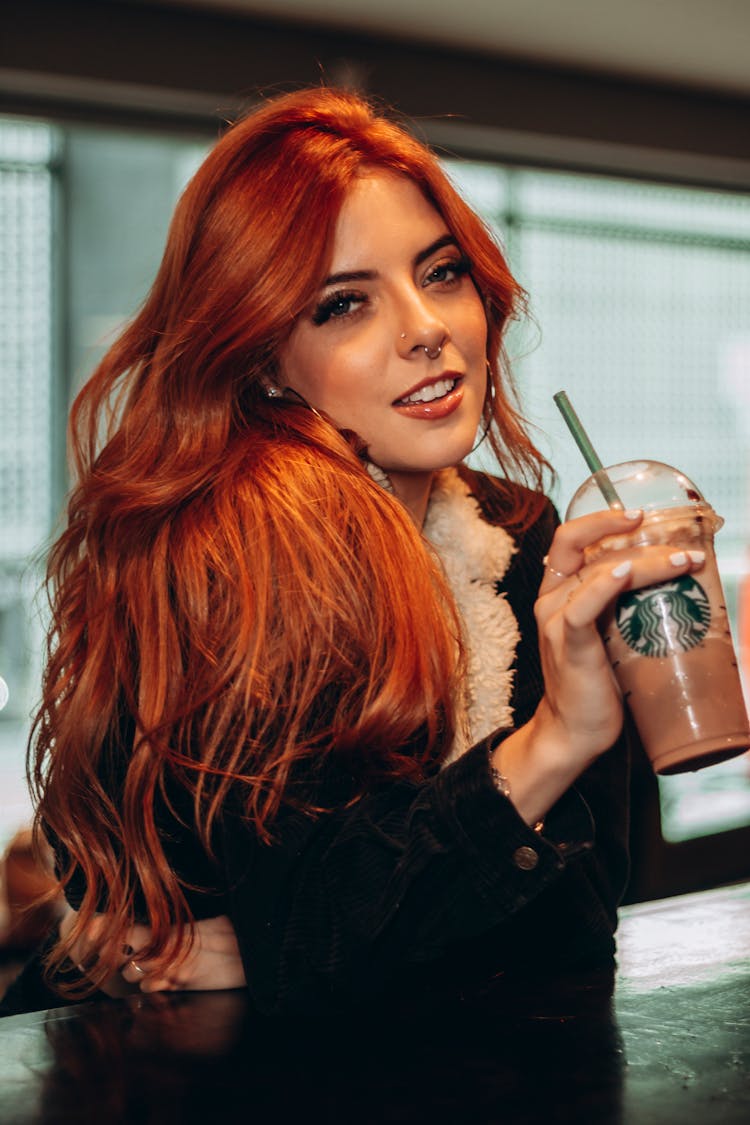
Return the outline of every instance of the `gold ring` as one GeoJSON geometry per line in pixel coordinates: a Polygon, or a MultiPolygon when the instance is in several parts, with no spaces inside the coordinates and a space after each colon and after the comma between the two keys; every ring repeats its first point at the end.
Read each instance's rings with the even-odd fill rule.
{"type": "Polygon", "coordinates": [[[547,563],[546,568],[549,573],[557,577],[562,580],[569,578],[572,574],[561,572],[547,563]]]}
{"type": "Polygon", "coordinates": [[[136,972],[140,975],[145,976],[147,975],[147,971],[140,966],[135,960],[130,960],[128,963],[133,969],[136,972]]]}
{"type": "Polygon", "coordinates": [[[562,580],[571,577],[571,573],[561,572],[549,564],[549,555],[544,555],[542,562],[546,570],[551,574],[562,580]]]}

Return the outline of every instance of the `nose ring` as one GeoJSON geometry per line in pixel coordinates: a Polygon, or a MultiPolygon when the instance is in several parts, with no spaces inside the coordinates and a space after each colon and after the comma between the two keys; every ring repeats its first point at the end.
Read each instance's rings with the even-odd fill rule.
{"type": "Polygon", "coordinates": [[[437,359],[441,354],[443,349],[441,344],[436,347],[432,348],[423,345],[423,349],[429,359],[437,359]]]}

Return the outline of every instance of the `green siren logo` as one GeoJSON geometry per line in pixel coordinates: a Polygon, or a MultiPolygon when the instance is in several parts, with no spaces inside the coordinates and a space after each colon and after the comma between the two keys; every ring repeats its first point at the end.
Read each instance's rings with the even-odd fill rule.
{"type": "Polygon", "coordinates": [[[615,620],[622,636],[628,646],[639,654],[650,657],[665,657],[671,652],[687,651],[702,641],[708,629],[711,614],[709,601],[703,588],[690,576],[684,576],[674,581],[663,585],[649,587],[622,595],[617,602],[615,620]]]}

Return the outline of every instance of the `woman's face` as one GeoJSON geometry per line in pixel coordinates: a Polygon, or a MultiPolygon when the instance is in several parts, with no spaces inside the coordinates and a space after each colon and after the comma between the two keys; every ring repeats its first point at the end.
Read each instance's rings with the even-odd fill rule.
{"type": "Polygon", "coordinates": [[[388,472],[398,495],[410,489],[409,475],[423,476],[460,461],[474,445],[485,395],[487,327],[483,305],[469,273],[469,265],[438,212],[407,177],[376,169],[359,177],[344,202],[335,229],[329,274],[311,307],[299,318],[279,355],[279,385],[292,387],[317,409],[329,415],[339,428],[353,430],[367,443],[371,460],[388,472]]]}

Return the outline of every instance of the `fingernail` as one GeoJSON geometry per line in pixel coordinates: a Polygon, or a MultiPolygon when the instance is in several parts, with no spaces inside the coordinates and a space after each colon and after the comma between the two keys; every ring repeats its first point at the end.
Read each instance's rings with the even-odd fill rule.
{"type": "Polygon", "coordinates": [[[670,562],[676,566],[682,566],[688,562],[688,556],[683,550],[670,555],[670,562]]]}
{"type": "Polygon", "coordinates": [[[705,560],[705,551],[701,550],[689,550],[688,553],[690,560],[694,563],[703,563],[705,560]]]}
{"type": "Polygon", "coordinates": [[[628,509],[623,512],[624,517],[630,520],[635,520],[641,517],[642,513],[641,509],[628,509]]]}
{"type": "Polygon", "coordinates": [[[632,564],[629,560],[625,560],[612,569],[611,575],[616,578],[621,578],[628,574],[632,568],[632,564]]]}

